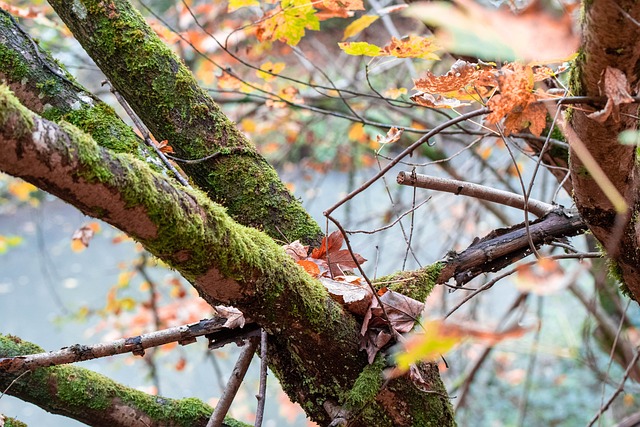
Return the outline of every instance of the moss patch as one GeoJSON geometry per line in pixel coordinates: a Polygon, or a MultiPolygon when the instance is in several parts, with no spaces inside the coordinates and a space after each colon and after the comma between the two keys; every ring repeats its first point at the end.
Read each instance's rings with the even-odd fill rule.
{"type": "Polygon", "coordinates": [[[437,262],[422,268],[416,271],[404,272],[400,272],[379,278],[374,284],[379,288],[385,286],[391,290],[403,294],[419,301],[425,301],[433,289],[442,270],[446,265],[442,262],[437,262]]]}

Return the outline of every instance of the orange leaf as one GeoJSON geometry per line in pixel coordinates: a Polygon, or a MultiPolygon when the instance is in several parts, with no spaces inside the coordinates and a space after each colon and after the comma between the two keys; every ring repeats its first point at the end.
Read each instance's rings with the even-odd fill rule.
{"type": "Polygon", "coordinates": [[[305,271],[313,277],[318,277],[320,274],[320,270],[317,264],[311,261],[305,260],[298,260],[297,263],[305,269],[305,271]]]}
{"type": "Polygon", "coordinates": [[[437,60],[440,58],[434,52],[441,49],[439,45],[435,41],[435,37],[423,37],[415,35],[410,35],[401,39],[393,37],[390,43],[382,49],[386,55],[393,56],[400,58],[419,58],[431,60],[437,60]]]}
{"type": "Polygon", "coordinates": [[[323,0],[322,5],[326,8],[330,10],[364,10],[363,0],[323,0]]]}

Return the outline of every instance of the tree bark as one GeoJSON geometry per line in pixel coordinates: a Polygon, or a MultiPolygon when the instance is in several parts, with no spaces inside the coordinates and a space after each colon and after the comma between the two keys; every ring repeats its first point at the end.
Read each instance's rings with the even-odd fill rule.
{"type": "MultiPolygon", "coordinates": [[[[235,223],[220,206],[212,202],[202,193],[179,186],[130,155],[113,153],[96,145],[92,139],[68,124],[60,126],[39,117],[19,104],[16,98],[5,87],[0,89],[0,118],[2,151],[0,169],[23,178],[73,204],[87,214],[101,218],[137,239],[152,253],[171,265],[196,287],[202,297],[212,305],[222,303],[236,306],[272,334],[270,353],[271,366],[281,379],[283,387],[293,399],[302,403],[308,415],[322,424],[328,424],[332,421],[320,402],[328,401],[340,406],[348,403],[353,393],[351,389],[366,365],[366,356],[359,350],[360,336],[357,321],[329,297],[323,286],[308,275],[265,234],[235,223]]],[[[418,419],[431,419],[444,426],[453,424],[451,409],[435,365],[429,365],[425,374],[435,394],[422,393],[406,377],[391,381],[382,389],[377,385],[366,404],[354,417],[353,425],[411,425],[418,419]],[[397,412],[398,400],[414,402],[406,411],[397,412]]]]}
{"type": "MultiPolygon", "coordinates": [[[[578,108],[571,111],[569,123],[577,138],[584,144],[630,207],[625,214],[617,213],[607,196],[593,178],[573,149],[575,142],[567,135],[572,148],[570,166],[576,204],[582,216],[595,236],[604,246],[613,261],[612,273],[623,283],[636,301],[640,301],[640,223],[638,219],[639,202],[638,153],[636,147],[620,144],[616,138],[622,130],[637,129],[637,107],[634,103],[619,106],[620,115],[612,114],[603,124],[586,116],[590,111],[578,108]]],[[[640,5],[630,0],[617,1],[604,0],[584,2],[583,42],[571,79],[572,95],[604,96],[603,75],[606,67],[613,67],[623,72],[629,82],[631,94],[637,93],[639,81],[637,65],[640,61],[640,43],[637,36],[637,23],[640,18],[640,5]]]]}

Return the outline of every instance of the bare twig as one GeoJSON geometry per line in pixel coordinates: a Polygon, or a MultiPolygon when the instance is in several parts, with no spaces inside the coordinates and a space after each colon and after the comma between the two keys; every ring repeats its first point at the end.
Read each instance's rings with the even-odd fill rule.
{"type": "Polygon", "coordinates": [[[417,140],[399,154],[387,165],[383,168],[374,176],[367,181],[358,188],[351,192],[323,213],[326,217],[330,217],[331,213],[358,194],[364,191],[389,171],[393,167],[397,164],[405,157],[414,152],[420,146],[428,142],[429,139],[444,130],[459,123],[478,116],[486,114],[491,111],[487,108],[481,108],[451,119],[437,126],[417,140]]]}
{"type": "Polygon", "coordinates": [[[221,427],[225,417],[238,390],[243,380],[255,352],[258,346],[259,340],[255,338],[251,338],[244,346],[233,370],[224,392],[221,398],[215,408],[206,426],[207,427],[221,427]]]}
{"type": "Polygon", "coordinates": [[[257,396],[258,402],[254,427],[261,427],[264,416],[266,397],[267,369],[268,364],[267,355],[268,335],[264,328],[261,332],[260,355],[261,362],[260,369],[260,378],[259,393],[257,396]]]}
{"type": "Polygon", "coordinates": [[[196,341],[196,337],[212,333],[222,329],[226,319],[222,317],[214,317],[194,324],[184,325],[146,334],[88,346],[78,344],[55,351],[8,358],[0,358],[0,372],[14,372],[71,363],[131,352],[135,355],[143,355],[146,349],[177,341],[182,345],[186,345],[196,341]]]}
{"type": "Polygon", "coordinates": [[[634,368],[640,357],[640,349],[636,347],[636,351],[634,357],[630,362],[627,367],[623,376],[618,386],[608,401],[604,404],[590,421],[587,427],[591,427],[609,407],[617,397],[624,389],[624,385],[629,376],[631,372],[634,368]]]}
{"type": "MultiPolygon", "coordinates": [[[[525,198],[520,195],[477,184],[462,181],[419,174],[414,174],[410,172],[400,171],[396,180],[399,184],[445,192],[472,197],[493,202],[520,209],[523,209],[525,205],[525,198]]],[[[541,217],[556,208],[552,205],[529,198],[527,206],[529,211],[539,217],[541,217]]]]}

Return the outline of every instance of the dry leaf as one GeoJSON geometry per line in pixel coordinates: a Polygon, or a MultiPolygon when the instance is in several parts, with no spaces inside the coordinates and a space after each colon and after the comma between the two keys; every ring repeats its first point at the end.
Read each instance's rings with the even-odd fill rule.
{"type": "Polygon", "coordinates": [[[379,135],[376,136],[376,139],[379,144],[386,144],[393,143],[398,141],[402,135],[404,131],[403,127],[399,129],[395,127],[392,127],[387,133],[385,137],[383,137],[379,135]]]}
{"type": "Polygon", "coordinates": [[[309,246],[304,246],[297,240],[289,244],[283,246],[283,248],[288,255],[292,257],[295,261],[299,261],[307,258],[308,250],[309,246]]]}
{"type": "Polygon", "coordinates": [[[219,316],[223,317],[227,319],[223,326],[230,329],[240,328],[244,327],[246,321],[244,316],[242,312],[234,307],[220,306],[215,306],[214,308],[219,316]]]}
{"type": "Polygon", "coordinates": [[[358,283],[361,279],[359,277],[351,276],[348,278],[344,276],[340,276],[333,279],[321,276],[320,280],[334,300],[345,306],[349,311],[360,316],[364,316],[371,303],[373,297],[373,293],[369,287],[358,283]]]}
{"type": "Polygon", "coordinates": [[[607,98],[607,103],[603,109],[587,115],[590,118],[602,124],[612,115],[615,122],[619,122],[619,106],[622,104],[635,102],[629,93],[630,91],[630,86],[625,75],[621,70],[607,66],[604,72],[604,88],[601,84],[600,90],[607,98]]]}
{"type": "Polygon", "coordinates": [[[515,277],[516,288],[522,292],[526,292],[541,296],[549,295],[557,292],[565,288],[569,285],[569,281],[565,279],[565,274],[558,261],[550,258],[541,258],[538,262],[532,265],[521,265],[517,267],[517,273],[515,277]]]}
{"type": "Polygon", "coordinates": [[[100,231],[100,225],[96,222],[91,222],[81,227],[74,232],[72,236],[72,248],[75,252],[83,249],[89,246],[90,241],[96,232],[100,231]]]}
{"type": "Polygon", "coordinates": [[[303,267],[307,273],[311,275],[312,277],[316,277],[320,276],[321,272],[319,267],[318,264],[312,261],[306,260],[300,260],[296,261],[296,263],[303,267]]]}

